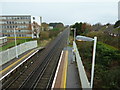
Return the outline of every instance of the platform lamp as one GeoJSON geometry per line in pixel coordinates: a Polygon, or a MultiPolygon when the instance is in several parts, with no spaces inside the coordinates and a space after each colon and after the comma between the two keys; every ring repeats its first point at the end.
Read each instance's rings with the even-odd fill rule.
{"type": "Polygon", "coordinates": [[[18,58],[18,53],[17,46],[16,35],[16,30],[19,28],[14,28],[14,35],[15,41],[16,53],[16,58],[18,58]]]}
{"type": "Polygon", "coordinates": [[[81,35],[77,36],[76,35],[76,40],[79,41],[94,41],[93,52],[92,61],[92,65],[91,76],[91,80],[90,84],[91,88],[93,88],[93,84],[94,72],[95,61],[96,47],[97,41],[97,37],[92,38],[84,36],[79,36],[81,35]]]}
{"type": "MultiPolygon", "coordinates": [[[[73,33],[74,35],[73,38],[74,36],[74,41],[73,39],[74,43],[76,39],[76,28],[72,28],[70,29],[75,32],[73,33]]],[[[75,61],[75,58],[74,49],[72,50],[73,54],[73,61],[75,61]]]]}
{"type": "Polygon", "coordinates": [[[75,39],[76,35],[76,28],[72,28],[70,29],[74,31],[74,43],[75,41],[76,37],[75,39]]]}

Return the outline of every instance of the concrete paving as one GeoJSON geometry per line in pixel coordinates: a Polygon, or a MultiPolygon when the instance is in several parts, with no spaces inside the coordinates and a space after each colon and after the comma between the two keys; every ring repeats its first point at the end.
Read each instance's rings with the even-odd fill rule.
{"type": "Polygon", "coordinates": [[[68,53],[68,68],[67,77],[66,88],[79,88],[80,90],[81,86],[79,76],[77,66],[75,62],[73,62],[73,58],[72,47],[67,47],[68,53]]]}

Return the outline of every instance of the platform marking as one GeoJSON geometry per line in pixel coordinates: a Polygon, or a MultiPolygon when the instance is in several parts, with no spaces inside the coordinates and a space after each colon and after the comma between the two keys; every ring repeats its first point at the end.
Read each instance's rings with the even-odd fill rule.
{"type": "Polygon", "coordinates": [[[15,62],[10,65],[4,69],[0,71],[0,74],[5,72],[6,71],[19,62],[32,53],[34,50],[33,50],[21,58],[19,59],[15,62]]]}
{"type": "Polygon", "coordinates": [[[65,51],[65,52],[64,65],[63,65],[62,78],[61,87],[59,88],[64,88],[65,90],[66,86],[66,82],[67,78],[66,80],[67,76],[67,69],[68,57],[68,51],[65,51]]]}
{"type": "Polygon", "coordinates": [[[33,50],[27,54],[12,64],[6,68],[4,70],[0,71],[0,75],[1,74],[10,68],[17,63],[23,59],[28,56],[29,54],[30,56],[23,61],[10,71],[1,78],[0,77],[0,81],[9,74],[13,71],[23,63],[36,53],[40,50],[36,50],[36,52],[33,51],[35,50],[33,50]],[[32,52],[34,52],[32,55],[30,55],[32,52]]]}
{"type": "Polygon", "coordinates": [[[64,84],[63,88],[66,88],[66,86],[67,74],[68,62],[68,51],[66,51],[65,58],[66,63],[65,61],[65,65],[64,78],[64,84]]]}
{"type": "Polygon", "coordinates": [[[58,65],[56,71],[55,75],[52,85],[51,89],[52,88],[53,89],[55,85],[56,80],[60,66],[62,60],[63,52],[64,51],[62,51],[58,65]]]}

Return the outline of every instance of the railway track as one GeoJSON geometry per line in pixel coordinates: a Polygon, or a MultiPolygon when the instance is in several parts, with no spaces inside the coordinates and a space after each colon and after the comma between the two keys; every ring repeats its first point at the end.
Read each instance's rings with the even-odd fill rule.
{"type": "MultiPolygon", "coordinates": [[[[55,72],[59,58],[60,54],[63,49],[67,44],[68,34],[69,36],[69,30],[64,30],[55,40],[48,45],[46,47],[43,51],[39,52],[29,60],[30,61],[27,65],[23,66],[26,68],[22,70],[20,68],[20,71],[18,75],[17,73],[17,77],[13,79],[13,78],[4,84],[3,85],[3,89],[9,89],[14,88],[22,90],[22,89],[27,88],[31,89],[35,88],[33,89],[42,88],[46,88],[46,89],[51,87],[51,85],[55,72]],[[29,63],[33,62],[32,63],[32,64],[29,63]]],[[[13,76],[15,76],[14,74],[13,76]]]]}

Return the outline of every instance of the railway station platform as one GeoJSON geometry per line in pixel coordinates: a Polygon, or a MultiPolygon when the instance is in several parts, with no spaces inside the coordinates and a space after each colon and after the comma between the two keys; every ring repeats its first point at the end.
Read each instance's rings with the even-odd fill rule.
{"type": "MultiPolygon", "coordinates": [[[[71,47],[67,47],[62,51],[61,55],[57,68],[54,79],[52,84],[52,88],[68,88],[72,89],[75,88],[79,88],[80,90],[81,86],[80,81],[78,73],[78,71],[77,67],[76,62],[72,61],[74,60],[73,56],[72,49],[71,47]]],[[[43,48],[35,48],[37,49],[33,49],[26,52],[20,55],[19,58],[16,58],[5,64],[1,66],[0,67],[1,68],[3,69],[1,71],[0,69],[0,74],[2,74],[2,77],[0,77],[0,80],[6,76],[11,73],[11,71],[18,67],[19,65],[33,55],[37,53],[38,49],[39,50],[43,48]]]]}
{"type": "Polygon", "coordinates": [[[75,59],[72,57],[74,57],[72,52],[72,48],[70,47],[66,47],[66,49],[65,47],[63,51],[62,51],[60,59],[58,65],[55,75],[52,85],[52,88],[68,88],[70,89],[79,88],[80,90],[81,86],[79,76],[76,63],[75,63],[73,59],[75,59]]]}
{"type": "Polygon", "coordinates": [[[40,49],[43,49],[43,47],[38,47],[40,48],[35,48],[27,51],[24,53],[18,56],[20,57],[16,58],[15,58],[4,64],[0,66],[0,80],[1,80],[11,73],[13,71],[23,63],[28,59],[38,52],[40,49]]]}

